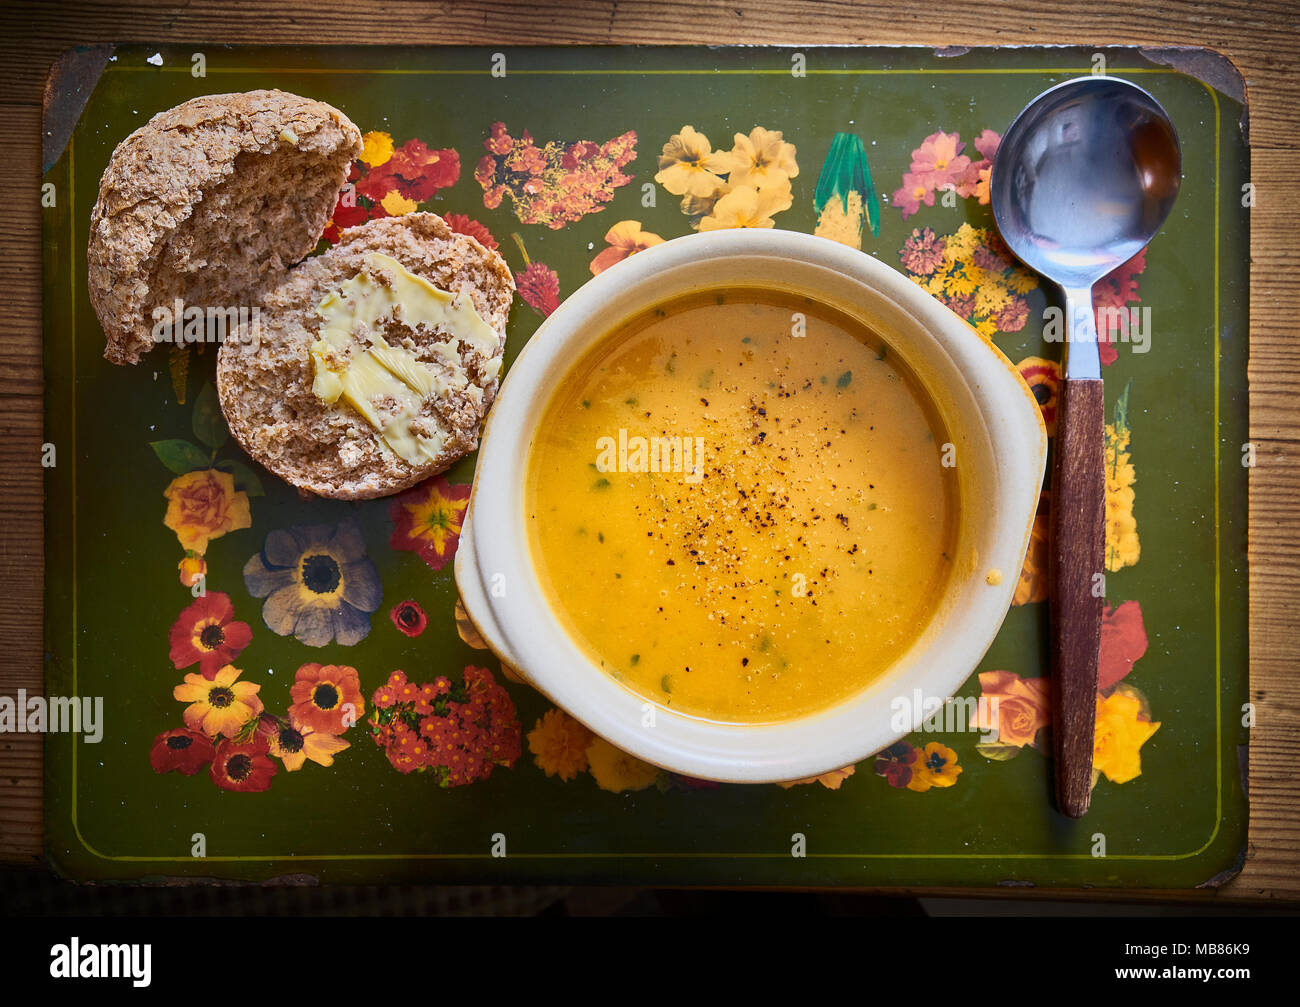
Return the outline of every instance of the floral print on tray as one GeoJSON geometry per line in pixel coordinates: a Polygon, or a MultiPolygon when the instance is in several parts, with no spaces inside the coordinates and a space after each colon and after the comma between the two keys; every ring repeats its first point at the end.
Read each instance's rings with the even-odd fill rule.
{"type": "Polygon", "coordinates": [[[280,636],[292,635],[308,647],[321,647],[332,642],[347,646],[357,643],[370,632],[370,616],[379,606],[383,592],[374,562],[369,559],[359,526],[351,520],[335,525],[300,525],[269,533],[261,551],[249,558],[243,569],[244,583],[252,597],[265,599],[261,615],[268,628],[280,636]]]}
{"type": "MultiPolygon", "coordinates": [[[[173,478],[164,488],[163,522],[180,543],[179,580],[194,596],[169,625],[166,657],[183,679],[171,689],[181,715],[152,741],[148,759],[154,772],[208,777],[227,792],[263,793],[292,773],[327,769],[352,747],[347,734],[360,720],[382,758],[399,773],[455,789],[516,768],[526,750],[538,786],[585,783],[606,798],[649,791],[680,799],[726,786],[660,770],[602,739],[563,710],[549,707],[524,730],[511,691],[529,688],[518,671],[467,664],[459,673],[412,676],[310,661],[299,664],[278,714],[266,709],[266,679],[245,672],[256,667],[257,605],[266,631],[304,648],[350,647],[367,638],[384,599],[379,570],[394,562],[415,562],[449,583],[471,487],[439,475],[393,498],[354,505],[386,513],[390,527],[385,559],[369,555],[358,520],[255,527],[252,499],[265,495],[264,477],[233,450],[212,383],[205,383],[189,408],[190,436],[152,442],[152,450],[173,478]],[[250,530],[242,576],[246,597],[207,589],[211,543],[250,530]]],[[[902,271],[987,337],[1035,331],[1039,282],[1002,244],[986,208],[999,135],[985,128],[969,140],[940,128],[920,141],[888,202],[909,222],[897,258],[902,271]],[[961,200],[969,218],[939,222],[961,200]]],[[[812,198],[812,232],[855,249],[882,231],[881,211],[861,135],[799,138],[761,125],[732,135],[729,148],[719,149],[694,125],[685,124],[662,145],[650,186],[673,196],[692,230],[773,226],[793,205],[799,150],[828,150],[812,198]]],[[[495,121],[468,184],[483,210],[510,213],[520,226],[510,236],[523,264],[512,275],[532,323],[556,311],[564,298],[557,270],[528,254],[543,243],[537,228],[558,232],[605,208],[632,181],[638,131],[629,129],[607,140],[538,140],[495,121]]],[[[1050,709],[1045,678],[995,668],[976,675],[978,706],[964,734],[929,721],[865,762],[777,786],[794,794],[882,786],[942,800],[1027,749],[1045,751],[1050,709]]],[[[416,212],[462,181],[459,152],[377,130],[368,132],[322,240],[336,242],[342,229],[374,218],[416,212]]],[[[1093,782],[1132,783],[1142,772],[1141,750],[1162,727],[1130,675],[1148,647],[1141,604],[1131,599],[1104,609],[1093,782]]],[[[1106,430],[1107,571],[1114,573],[1139,561],[1128,387],[1116,398],[1106,430]]],[[[432,626],[454,624],[461,644],[488,657],[486,644],[459,604],[404,590],[377,621],[391,640],[416,648],[432,626]]],[[[1118,360],[1120,343],[1135,340],[1145,250],[1107,276],[1093,291],[1104,365],[1118,360]]],[[[583,236],[577,248],[593,276],[672,237],[651,200],[637,213],[583,236]]],[[[1033,606],[1048,601],[1051,487],[1043,491],[1012,605],[1033,606]]],[[[1061,366],[1044,351],[1022,355],[1017,365],[1054,436],[1061,366]]],[[[470,204],[437,208],[452,230],[500,252],[501,246],[470,204]]],[[[184,405],[190,356],[170,360],[178,404],[184,405]]]]}
{"type": "Polygon", "coordinates": [[[631,182],[633,177],[621,171],[636,157],[637,134],[632,130],[604,142],[551,140],[539,146],[527,130],[513,137],[503,122],[494,122],[484,143],[487,153],[479,161],[473,174],[483,191],[483,206],[492,210],[506,202],[521,224],[539,224],[557,230],[591,213],[599,212],[614,197],[614,190],[631,182]]]}

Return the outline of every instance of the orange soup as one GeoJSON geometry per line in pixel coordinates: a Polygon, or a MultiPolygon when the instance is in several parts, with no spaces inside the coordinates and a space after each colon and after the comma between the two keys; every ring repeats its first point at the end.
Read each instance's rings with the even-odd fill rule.
{"type": "Polygon", "coordinates": [[[929,622],[946,583],[955,549],[958,504],[952,452],[940,417],[917,378],[862,323],[823,304],[772,291],[727,288],[664,304],[621,325],[575,363],[558,387],[533,440],[527,465],[526,514],[534,559],[551,602],[570,634],[610,676],[647,700],[687,715],[733,723],[777,722],[826,708],[861,691],[911,645],[929,622]]]}

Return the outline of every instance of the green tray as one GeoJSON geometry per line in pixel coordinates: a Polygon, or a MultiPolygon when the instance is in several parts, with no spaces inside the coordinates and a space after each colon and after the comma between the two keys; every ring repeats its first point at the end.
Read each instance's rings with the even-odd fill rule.
{"type": "MultiPolygon", "coordinates": [[[[1146,53],[1135,49],[1017,48],[938,53],[912,48],[202,48],[133,46],[66,56],[47,118],[43,263],[46,396],[46,694],[103,698],[102,739],[50,732],[46,746],[46,847],[59,873],[82,881],[163,878],[598,882],[733,885],[997,885],[1185,887],[1220,883],[1239,868],[1246,841],[1247,563],[1247,150],[1240,88],[1226,61],[1206,52],[1146,53]],[[1134,517],[1140,556],[1118,522],[1107,588],[1106,675],[1113,730],[1103,750],[1115,777],[1128,777],[1140,741],[1140,776],[1098,780],[1089,814],[1077,823],[1055,813],[1044,743],[987,748],[971,730],[917,731],[894,754],[800,786],[711,786],[616,761],[569,735],[572,779],[547,774],[527,738],[551,706],[457,628],[450,529],[425,554],[402,547],[401,502],[305,500],[238,451],[211,404],[214,351],[156,349],[138,368],[111,366],[87,293],[85,247],[98,180],[115,145],[155,113],[199,94],[277,87],[333,103],[368,132],[389,134],[397,153],[375,136],[358,171],[356,216],[421,208],[481,223],[522,280],[508,329],[507,366],[555,302],[592,277],[592,260],[636,229],[611,230],[628,219],[665,240],[690,232],[693,223],[656,175],[661,147],[690,124],[723,150],[756,126],[778,131],[797,148],[791,207],[774,215],[777,228],[827,230],[845,192],[817,184],[837,132],[859,136],[879,205],[879,235],[863,224],[862,250],[940,290],[1014,360],[1060,357],[1039,323],[1055,299],[990,259],[991,214],[974,190],[978,168],[947,166],[913,214],[893,198],[927,136],[958,133],[971,160],[1043,88],[1100,67],[1148,88],[1173,116],[1182,140],[1184,182],[1174,213],[1141,261],[1110,285],[1110,303],[1152,312],[1105,369],[1108,421],[1127,428],[1135,483],[1115,467],[1116,518],[1134,517]],[[150,760],[156,736],[183,724],[173,688],[199,667],[175,668],[168,633],[194,599],[177,574],[184,549],[164,521],[169,483],[215,460],[249,501],[249,525],[212,538],[204,554],[208,595],[225,594],[253,635],[235,662],[270,712],[285,717],[298,668],[311,662],[355,668],[365,711],[331,766],[279,767],[264,793],[221,790],[208,773],[156,772],[150,760]],[[315,647],[270,629],[241,572],[273,530],[351,522],[359,529],[384,595],[360,643],[315,647]],[[485,668],[503,691],[490,726],[499,759],[472,750],[468,784],[437,770],[401,773],[370,733],[377,693],[397,668],[418,684],[446,676],[457,691],[467,667],[485,668]],[[529,141],[546,161],[542,195],[494,190],[529,141]],[[907,753],[938,744],[963,771],[927,775],[907,753]],[[405,599],[419,603],[429,625],[410,638],[389,615],[405,599]],[[924,254],[942,237],[952,261],[924,254]]],[[[979,669],[1016,688],[1047,673],[1046,603],[1016,604],[979,669]]],[[[420,493],[452,522],[475,465],[471,455],[420,493]]],[[[1042,583],[1026,576],[1021,595],[1039,597],[1042,583]]],[[[981,694],[974,675],[960,695],[981,694]]]]}

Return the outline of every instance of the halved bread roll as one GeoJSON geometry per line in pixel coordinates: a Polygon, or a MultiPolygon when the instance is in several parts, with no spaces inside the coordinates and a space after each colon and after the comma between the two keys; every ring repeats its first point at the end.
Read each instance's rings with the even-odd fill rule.
{"type": "Polygon", "coordinates": [[[315,247],[362,143],[360,131],[342,112],[324,103],[273,89],[198,97],[154,116],[116,148],[103,175],[91,219],[88,264],[89,294],[106,336],[105,357],[116,364],[135,363],[156,344],[154,308],[170,309],[178,298],[186,305],[227,308],[257,304],[262,292],[315,247]]]}
{"type": "Polygon", "coordinates": [[[456,233],[435,213],[417,213],[371,221],[344,232],[336,246],[294,268],[282,282],[262,294],[259,332],[251,321],[222,344],[217,363],[217,386],[222,408],[234,436],[251,456],[292,485],[321,496],[348,499],[372,498],[396,493],[444,469],[477,446],[480,424],[497,391],[514,281],[504,259],[469,236],[456,233]]]}

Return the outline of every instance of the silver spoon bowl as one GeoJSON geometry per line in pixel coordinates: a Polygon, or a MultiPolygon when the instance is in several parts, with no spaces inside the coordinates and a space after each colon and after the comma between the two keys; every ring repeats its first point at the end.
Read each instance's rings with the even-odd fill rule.
{"type": "Polygon", "coordinates": [[[1008,247],[1028,265],[1066,288],[1089,287],[1144,248],[1158,231],[1172,208],[1181,180],[1179,144],[1171,120],[1156,100],[1143,89],[1118,78],[1096,75],[1067,81],[1044,92],[1021,113],[1001,140],[991,176],[990,198],[997,226],[1008,247]]]}

